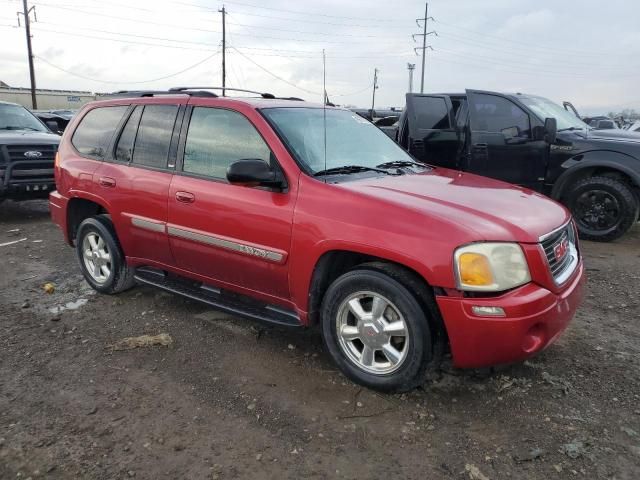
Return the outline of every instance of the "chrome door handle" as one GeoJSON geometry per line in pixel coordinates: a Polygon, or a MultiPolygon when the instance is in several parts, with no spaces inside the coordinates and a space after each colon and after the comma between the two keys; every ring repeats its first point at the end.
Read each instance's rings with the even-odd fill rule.
{"type": "Polygon", "coordinates": [[[176,200],[183,203],[193,203],[195,200],[195,195],[189,192],[179,191],[175,193],[175,196],[176,200]]]}

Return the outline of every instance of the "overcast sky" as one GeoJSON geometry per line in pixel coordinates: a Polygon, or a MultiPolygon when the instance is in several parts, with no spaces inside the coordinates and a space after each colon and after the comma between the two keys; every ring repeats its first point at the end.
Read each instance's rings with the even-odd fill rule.
{"type": "MultiPolygon", "coordinates": [[[[432,0],[429,4],[429,29],[438,33],[427,37],[434,50],[427,50],[425,91],[461,91],[465,88],[536,93],[557,101],[570,100],[585,115],[630,107],[640,109],[640,3],[628,1],[558,0],[432,0]]],[[[329,98],[335,103],[370,107],[374,67],[379,69],[379,88],[376,94],[377,107],[402,106],[408,86],[407,62],[415,63],[414,91],[420,89],[420,60],[412,49],[421,45],[421,38],[410,35],[421,32],[414,19],[424,16],[424,3],[412,0],[317,0],[309,3],[278,0],[224,1],[227,11],[227,85],[320,101],[322,89],[322,49],[326,50],[326,82],[329,98]]],[[[33,44],[38,88],[78,89],[103,92],[122,89],[163,88],[180,85],[221,85],[221,14],[217,12],[224,2],[195,0],[176,1],[150,0],[31,0],[29,5],[36,5],[38,23],[33,24],[33,44]]],[[[22,0],[0,0],[0,80],[13,86],[29,87],[29,78],[24,30],[16,27],[16,11],[22,8],[22,0]]]]}

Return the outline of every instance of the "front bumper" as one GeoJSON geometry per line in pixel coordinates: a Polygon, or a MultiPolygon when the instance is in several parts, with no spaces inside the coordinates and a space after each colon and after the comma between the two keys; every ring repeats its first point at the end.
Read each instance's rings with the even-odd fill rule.
{"type": "Polygon", "coordinates": [[[454,365],[463,368],[475,368],[515,362],[528,358],[547,347],[563,332],[570,322],[582,300],[585,281],[584,266],[581,260],[572,279],[558,295],[534,283],[530,283],[498,297],[486,298],[474,298],[439,296],[436,299],[445,323],[450,343],[454,365]],[[504,317],[479,316],[473,313],[472,306],[492,306],[501,307],[505,313],[504,317]]]}

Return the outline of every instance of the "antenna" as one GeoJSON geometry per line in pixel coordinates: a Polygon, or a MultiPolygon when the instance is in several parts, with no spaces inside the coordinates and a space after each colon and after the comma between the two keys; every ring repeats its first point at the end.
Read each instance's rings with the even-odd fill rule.
{"type": "MultiPolygon", "coordinates": [[[[323,103],[323,124],[324,146],[324,169],[327,170],[327,141],[326,118],[326,106],[328,98],[326,88],[326,62],[325,49],[322,50],[323,68],[323,90],[324,94],[323,103]]],[[[326,184],[326,174],[324,177],[326,184]]]]}

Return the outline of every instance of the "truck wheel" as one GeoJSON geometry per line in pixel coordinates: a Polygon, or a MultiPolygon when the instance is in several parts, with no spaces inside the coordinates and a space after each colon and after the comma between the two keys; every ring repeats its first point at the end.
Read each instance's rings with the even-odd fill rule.
{"type": "Polygon", "coordinates": [[[78,228],[76,240],[76,250],[83,274],[87,282],[98,292],[109,294],[119,293],[130,288],[134,285],[133,270],[127,266],[124,255],[119,244],[112,224],[109,219],[104,216],[95,216],[84,220],[78,228]]]}
{"type": "Polygon", "coordinates": [[[322,303],[322,332],[327,349],[340,370],[356,383],[381,391],[408,391],[424,382],[425,371],[433,356],[432,337],[428,320],[416,297],[401,283],[385,273],[360,267],[343,275],[333,282],[328,289],[322,303]]]}
{"type": "Polygon", "coordinates": [[[605,242],[614,240],[622,236],[633,224],[638,217],[639,203],[630,186],[624,182],[614,178],[606,177],[593,177],[580,180],[572,186],[567,196],[568,206],[572,212],[578,227],[581,238],[589,240],[605,242]]]}

